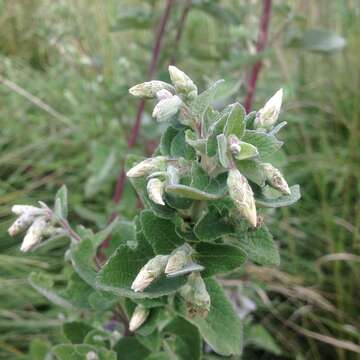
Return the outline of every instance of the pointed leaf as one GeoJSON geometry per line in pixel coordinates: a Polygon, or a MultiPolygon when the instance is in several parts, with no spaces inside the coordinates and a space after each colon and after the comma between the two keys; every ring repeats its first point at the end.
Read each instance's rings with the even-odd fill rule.
{"type": "Polygon", "coordinates": [[[237,136],[240,140],[241,139],[244,133],[245,129],[245,109],[238,103],[236,103],[231,105],[232,106],[231,111],[226,121],[225,130],[225,135],[228,136],[232,134],[237,136]]]}
{"type": "Polygon", "coordinates": [[[290,195],[285,195],[278,197],[280,198],[272,199],[266,199],[265,197],[257,198],[256,199],[256,203],[258,206],[274,208],[289,206],[297,202],[301,197],[300,186],[298,185],[294,185],[290,187],[291,193],[290,195]]]}
{"type": "Polygon", "coordinates": [[[283,142],[279,141],[275,136],[267,134],[268,133],[252,130],[246,130],[244,135],[241,140],[245,142],[249,143],[255,146],[259,153],[260,157],[264,157],[269,156],[279,150],[283,144],[283,142]]]}

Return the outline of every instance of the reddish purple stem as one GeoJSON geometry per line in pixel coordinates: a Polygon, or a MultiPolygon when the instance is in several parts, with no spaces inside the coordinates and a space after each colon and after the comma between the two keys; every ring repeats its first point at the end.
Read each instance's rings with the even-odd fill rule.
{"type": "MultiPolygon", "coordinates": [[[[272,0],[263,0],[263,8],[261,17],[260,21],[258,38],[256,48],[256,53],[258,54],[264,51],[267,45],[268,40],[269,26],[270,21],[272,4],[272,0]]],[[[248,78],[247,85],[247,92],[245,100],[245,109],[247,113],[251,111],[253,103],[256,87],[257,82],[262,66],[262,60],[255,63],[248,78]]]]}

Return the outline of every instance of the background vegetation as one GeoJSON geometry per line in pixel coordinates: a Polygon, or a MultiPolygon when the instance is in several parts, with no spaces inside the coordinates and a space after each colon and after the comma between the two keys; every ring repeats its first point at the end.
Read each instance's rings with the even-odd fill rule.
{"type": "MultiPolygon", "coordinates": [[[[360,178],[360,61],[360,3],[356,0],[273,0],[268,47],[260,55],[255,52],[263,0],[173,1],[154,77],[166,80],[167,65],[173,61],[203,87],[215,79],[225,78],[229,85],[223,97],[244,100],[247,92],[247,76],[257,61],[263,60],[255,95],[256,109],[281,86],[285,89],[283,119],[289,123],[283,133],[287,157],[278,158],[291,185],[298,182],[302,187],[302,199],[296,206],[268,217],[282,253],[282,267],[265,269],[249,264],[240,276],[224,280],[233,294],[247,294],[256,304],[256,310],[247,318],[264,326],[276,341],[257,343],[256,333],[243,358],[354,359],[360,355],[359,298],[360,178]]],[[[49,246],[27,256],[19,255],[19,243],[8,236],[6,230],[10,220],[9,211],[11,204],[50,200],[63,182],[68,185],[73,219],[96,229],[104,227],[112,213],[119,212],[123,218],[132,218],[136,212],[136,200],[130,187],[126,185],[120,203],[112,199],[122,161],[128,152],[128,141],[139,103],[126,92],[131,85],[144,81],[152,58],[157,30],[168,1],[103,0],[21,0],[0,0],[0,292],[0,359],[25,359],[62,337],[60,329],[64,316],[28,285],[27,276],[34,268],[62,275],[62,245],[49,246]]],[[[145,105],[139,137],[131,151],[150,154],[159,139],[159,129],[155,126],[145,105]]]]}

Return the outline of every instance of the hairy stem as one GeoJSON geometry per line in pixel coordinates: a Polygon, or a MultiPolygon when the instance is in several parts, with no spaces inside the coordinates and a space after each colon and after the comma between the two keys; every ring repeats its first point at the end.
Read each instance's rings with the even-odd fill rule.
{"type": "MultiPolygon", "coordinates": [[[[263,6],[262,13],[259,26],[259,31],[257,43],[256,48],[256,53],[258,54],[264,51],[267,45],[268,40],[269,26],[271,14],[272,4],[272,0],[263,0],[263,6]]],[[[251,111],[255,93],[257,81],[263,64],[262,60],[260,60],[253,65],[253,66],[250,74],[247,81],[247,91],[245,99],[245,109],[247,113],[251,111]]]]}

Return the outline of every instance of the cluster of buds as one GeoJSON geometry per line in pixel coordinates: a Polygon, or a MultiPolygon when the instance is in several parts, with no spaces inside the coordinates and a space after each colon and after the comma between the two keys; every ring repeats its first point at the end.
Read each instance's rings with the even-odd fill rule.
{"type": "Polygon", "coordinates": [[[254,123],[254,128],[261,128],[266,130],[270,130],[276,122],[279,116],[281,108],[283,95],[283,89],[280,89],[267,101],[263,108],[259,110],[256,116],[254,123]]]}
{"type": "Polygon", "coordinates": [[[186,303],[188,315],[191,318],[196,317],[200,317],[204,318],[209,314],[211,302],[209,293],[207,291],[205,283],[201,276],[199,272],[192,272],[188,277],[187,283],[181,288],[179,292],[181,296],[182,296],[186,303]]]}
{"type": "Polygon", "coordinates": [[[246,178],[242,175],[238,169],[233,168],[229,170],[227,181],[227,185],[229,190],[229,194],[240,214],[247,219],[250,224],[255,228],[257,224],[257,214],[254,195],[252,190],[246,178]]]}
{"type": "Polygon", "coordinates": [[[154,80],[135,85],[128,90],[134,96],[145,98],[157,98],[158,102],[154,108],[152,115],[157,121],[161,122],[169,120],[172,117],[177,114],[182,107],[183,103],[182,98],[194,99],[198,94],[198,90],[196,86],[189,76],[174,66],[169,66],[169,74],[173,85],[167,83],[162,81],[154,80]]]}
{"type": "Polygon", "coordinates": [[[204,269],[202,266],[194,263],[191,256],[193,252],[192,247],[186,243],[176,249],[169,255],[158,255],[148,261],[140,270],[132,284],[131,288],[136,292],[142,292],[155,280],[164,274],[168,277],[173,277],[187,274],[193,271],[200,271],[204,269]]]}
{"type": "Polygon", "coordinates": [[[281,192],[286,195],[290,195],[291,191],[286,181],[280,171],[269,163],[263,163],[262,166],[263,169],[267,180],[270,184],[273,187],[281,192]]]}
{"type": "Polygon", "coordinates": [[[164,171],[167,163],[167,158],[163,156],[158,156],[156,157],[147,159],[139,163],[132,168],[127,172],[127,177],[133,178],[145,176],[150,176],[147,185],[147,190],[149,198],[155,203],[163,206],[165,205],[164,198],[165,186],[165,182],[157,178],[165,176],[168,174],[164,171]]]}
{"type": "Polygon", "coordinates": [[[149,310],[142,305],[137,305],[130,319],[129,326],[129,331],[134,332],[143,325],[149,315],[149,310]]]}
{"type": "Polygon", "coordinates": [[[12,212],[18,217],[8,230],[9,236],[14,236],[26,230],[27,230],[20,249],[24,252],[28,252],[45,237],[61,231],[61,229],[53,227],[51,223],[51,214],[44,208],[39,208],[34,206],[24,205],[14,205],[12,208],[12,212]]]}

